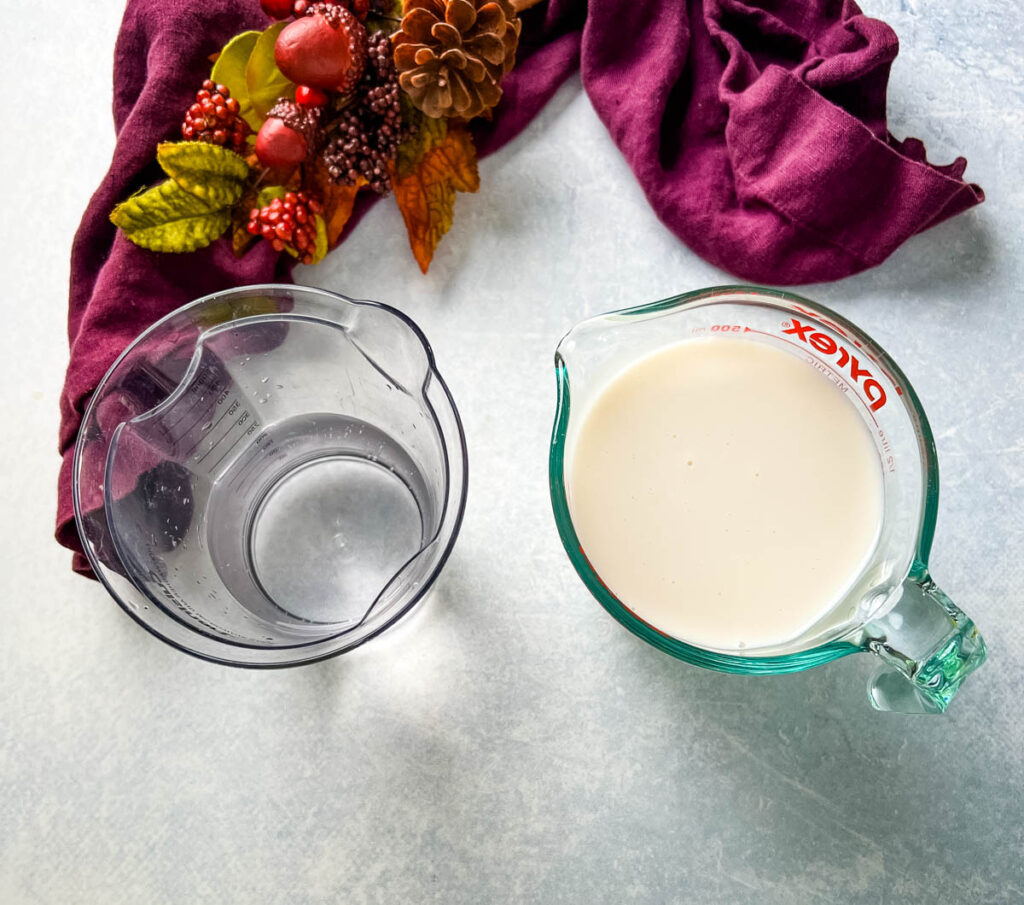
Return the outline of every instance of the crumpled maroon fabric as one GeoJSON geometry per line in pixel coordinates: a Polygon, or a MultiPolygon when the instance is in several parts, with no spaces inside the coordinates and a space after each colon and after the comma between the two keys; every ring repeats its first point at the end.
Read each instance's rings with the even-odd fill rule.
{"type": "MultiPolygon", "coordinates": [[[[897,141],[886,129],[885,93],[890,66],[899,46],[889,26],[863,15],[853,0],[771,0],[756,5],[732,0],[552,0],[525,13],[519,56],[493,120],[473,126],[481,156],[514,138],[578,66],[594,108],[634,172],[655,212],[676,235],[703,258],[747,281],[794,284],[837,279],[877,265],[907,238],[984,200],[980,187],[963,182],[964,159],[945,166],[930,165],[918,140],[897,141]]],[[[238,260],[223,241],[189,256],[163,255],[138,249],[116,234],[107,217],[116,203],[161,176],[153,161],[158,141],[178,139],[181,118],[209,67],[209,57],[236,32],[268,24],[256,0],[129,0],[115,51],[113,112],[118,141],[110,169],[87,209],[72,249],[69,316],[70,361],[62,396],[57,540],[75,551],[74,569],[90,575],[74,525],[71,488],[73,449],[84,408],[103,374],[133,337],[168,312],[197,297],[232,286],[290,279],[290,260],[261,243],[238,260]]],[[[363,201],[351,226],[370,201],[363,201]]]]}

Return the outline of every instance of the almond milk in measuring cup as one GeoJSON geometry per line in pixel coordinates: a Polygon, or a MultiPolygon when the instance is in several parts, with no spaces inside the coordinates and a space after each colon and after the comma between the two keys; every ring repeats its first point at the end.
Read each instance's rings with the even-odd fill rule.
{"type": "Polygon", "coordinates": [[[893,361],[859,329],[827,309],[792,294],[742,287],[721,287],[583,321],[564,338],[556,354],[559,400],[550,459],[551,495],[561,539],[580,576],[609,613],[645,640],[684,660],[721,671],[760,674],[801,670],[856,651],[873,651],[885,661],[869,691],[877,709],[941,713],[963,680],[985,657],[985,646],[972,622],[933,584],[927,566],[937,503],[937,465],[930,430],[915,394],[893,361]]]}

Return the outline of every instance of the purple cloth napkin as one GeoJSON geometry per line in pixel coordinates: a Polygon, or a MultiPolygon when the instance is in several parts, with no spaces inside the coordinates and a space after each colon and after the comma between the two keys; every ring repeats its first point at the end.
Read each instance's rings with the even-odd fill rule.
{"type": "MultiPolygon", "coordinates": [[[[703,258],[744,279],[778,285],[838,279],[878,264],[907,238],[983,200],[981,188],[963,182],[964,159],[940,168],[927,163],[920,141],[897,142],[886,130],[885,93],[890,65],[898,50],[896,35],[884,23],[863,16],[853,0],[775,0],[755,6],[734,0],[552,0],[526,13],[517,66],[505,80],[505,95],[492,121],[474,127],[480,154],[490,153],[517,135],[577,66],[594,107],[633,170],[654,210],[673,232],[703,258]]],[[[257,0],[129,0],[115,52],[114,113],[117,143],[110,170],[86,211],[72,250],[69,317],[70,362],[62,395],[57,539],[75,552],[74,569],[91,575],[73,521],[71,486],[73,448],[84,409],[103,374],[132,338],[166,313],[201,295],[237,285],[290,279],[290,260],[261,243],[237,261],[224,241],[188,256],[162,255],[138,249],[116,234],[107,217],[112,207],[141,185],[161,178],[153,159],[158,141],[179,138],[180,120],[210,65],[209,57],[237,32],[267,25],[257,0]]]]}

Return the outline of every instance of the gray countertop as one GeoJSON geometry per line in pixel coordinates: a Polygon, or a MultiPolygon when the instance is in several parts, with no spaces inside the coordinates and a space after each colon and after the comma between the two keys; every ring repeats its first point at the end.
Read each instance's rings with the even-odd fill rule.
{"type": "Polygon", "coordinates": [[[172,651],[135,626],[96,585],[70,574],[67,553],[51,542],[58,392],[66,358],[64,319],[67,252],[78,217],[110,158],[109,69],[120,4],[108,1],[8,16],[8,73],[14,89],[47,102],[22,112],[10,97],[0,158],[7,178],[3,232],[6,325],[0,339],[9,387],[3,397],[4,565],[0,586],[0,903],[445,903],[923,903],[1024,902],[1024,617],[1024,437],[1021,285],[1024,281],[1024,35],[1019,14],[996,0],[946,6],[913,0],[875,0],[866,7],[893,25],[903,42],[890,85],[890,129],[922,138],[938,163],[963,153],[987,203],[915,239],[871,273],[803,291],[857,321],[892,353],[916,387],[935,429],[943,478],[933,569],[938,582],[979,623],[991,655],[943,718],[875,714],[864,699],[872,658],[851,657],[809,672],[767,680],[703,672],[659,653],[620,628],[589,596],[561,551],[548,504],[545,457],[555,398],[551,356],[559,336],[581,317],[730,279],[685,249],[660,225],[574,79],[516,142],[482,164],[482,192],[458,198],[455,223],[427,278],[418,274],[393,204],[378,205],[343,247],[299,280],[399,306],[424,327],[464,418],[470,452],[470,495],[462,536],[432,598],[406,624],[350,655],[312,667],[268,673],[219,668],[172,651]]]}

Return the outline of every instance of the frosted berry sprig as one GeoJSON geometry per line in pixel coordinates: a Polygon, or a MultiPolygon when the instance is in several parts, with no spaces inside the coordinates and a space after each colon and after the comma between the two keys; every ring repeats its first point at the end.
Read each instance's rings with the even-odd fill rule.
{"type": "Polygon", "coordinates": [[[365,21],[370,10],[371,6],[370,0],[295,0],[293,10],[295,16],[300,17],[319,10],[321,11],[329,7],[342,8],[348,10],[361,22],[365,21]]]}
{"type": "Polygon", "coordinates": [[[388,37],[381,32],[369,37],[367,52],[367,65],[362,84],[363,93],[359,99],[344,109],[327,129],[331,137],[322,155],[332,183],[352,185],[362,178],[377,194],[386,194],[391,188],[390,165],[395,158],[403,132],[399,88],[388,37]]]}
{"type": "Polygon", "coordinates": [[[360,21],[364,21],[371,8],[371,0],[261,0],[261,6],[266,13],[273,18],[282,20],[294,15],[297,18],[307,15],[317,6],[326,7],[333,6],[346,8],[352,12],[360,21]]]}

